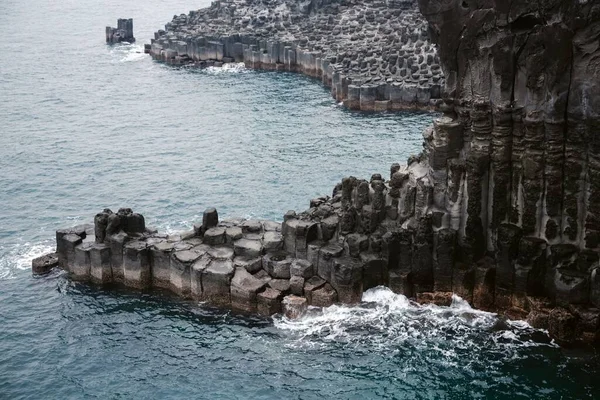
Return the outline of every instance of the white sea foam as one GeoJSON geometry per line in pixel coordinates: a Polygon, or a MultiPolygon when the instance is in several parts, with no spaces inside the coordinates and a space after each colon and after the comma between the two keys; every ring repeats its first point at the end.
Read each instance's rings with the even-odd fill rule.
{"type": "Polygon", "coordinates": [[[121,60],[121,62],[130,62],[137,61],[142,59],[146,56],[143,52],[143,51],[135,50],[137,51],[132,51],[125,54],[124,56],[121,60]]]}
{"type": "Polygon", "coordinates": [[[512,348],[546,345],[552,345],[549,341],[537,342],[531,339],[531,334],[536,331],[525,322],[507,321],[505,325],[497,314],[474,309],[462,298],[454,295],[452,303],[449,307],[417,304],[402,295],[396,294],[386,287],[377,287],[366,291],[360,304],[350,306],[346,305],[335,305],[325,308],[310,307],[305,316],[299,319],[291,320],[279,315],[274,317],[274,323],[277,328],[290,333],[299,340],[290,342],[290,346],[325,346],[329,342],[371,346],[376,349],[408,348],[415,350],[422,349],[435,350],[444,355],[448,363],[457,363],[461,350],[487,349],[490,345],[496,351],[504,352],[512,348]]]}
{"type": "Polygon", "coordinates": [[[221,74],[226,73],[245,73],[250,72],[247,68],[246,70],[244,63],[226,63],[219,67],[210,67],[206,68],[206,72],[213,75],[221,74]]]}
{"type": "Polygon", "coordinates": [[[16,277],[15,273],[19,270],[27,270],[31,269],[31,262],[33,259],[54,251],[54,247],[50,241],[39,243],[31,243],[27,242],[16,244],[10,247],[0,247],[0,279],[10,279],[16,277]]]}
{"type": "Polygon", "coordinates": [[[115,61],[120,62],[132,62],[140,60],[145,58],[144,49],[142,45],[127,43],[128,42],[124,42],[114,45],[110,49],[110,53],[115,57],[115,61]]]}

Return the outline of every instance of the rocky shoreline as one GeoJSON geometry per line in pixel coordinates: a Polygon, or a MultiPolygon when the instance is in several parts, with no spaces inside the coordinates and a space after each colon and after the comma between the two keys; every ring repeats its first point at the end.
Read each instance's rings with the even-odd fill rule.
{"type": "MultiPolygon", "coordinates": [[[[439,47],[439,60],[445,75],[439,106],[443,113],[425,133],[424,151],[404,165],[392,164],[389,177],[374,174],[369,180],[346,177],[335,187],[331,196],[312,200],[307,212],[285,214],[283,223],[238,221],[220,222],[209,217],[192,232],[170,239],[145,230],[142,217],[125,209],[116,214],[107,211],[96,216],[95,244],[85,244],[83,228],[57,231],[57,255],[34,260],[34,270],[59,265],[77,278],[121,281],[133,287],[151,287],[154,281],[184,295],[206,296],[218,294],[216,302],[251,311],[277,312],[283,303],[290,315],[298,315],[307,304],[355,303],[366,289],[383,283],[395,292],[423,301],[443,303],[455,292],[475,307],[529,320],[534,327],[547,329],[561,343],[600,342],[600,148],[597,133],[600,128],[600,48],[596,42],[600,28],[600,5],[590,2],[566,2],[513,0],[510,6],[487,1],[419,0],[419,8],[428,22],[428,32],[439,47]],[[204,278],[221,289],[198,292],[204,278]]],[[[282,69],[292,46],[281,46],[279,32],[260,28],[280,11],[275,6],[264,19],[240,17],[232,2],[218,2],[209,9],[176,18],[156,38],[148,51],[164,60],[187,60],[210,49],[220,55],[235,48],[242,59],[282,69]],[[217,42],[194,27],[207,27],[223,34],[245,26],[259,43],[243,43],[253,36],[238,32],[237,40],[217,42]]],[[[329,79],[329,70],[334,94],[350,106],[367,109],[388,109],[394,107],[373,95],[372,82],[357,84],[353,77],[335,73],[331,59],[313,56],[295,47],[295,67],[329,79]]],[[[289,19],[288,31],[298,32],[332,14],[334,19],[362,1],[329,1],[297,3],[301,17],[289,19]]],[[[410,9],[411,1],[390,4],[389,9],[410,9]]],[[[240,3],[240,10],[252,9],[252,0],[240,3]]]]}
{"type": "Polygon", "coordinates": [[[375,111],[434,108],[439,100],[444,80],[435,46],[430,42],[426,23],[413,0],[368,1],[364,0],[311,0],[307,1],[283,0],[259,1],[222,0],[213,2],[210,7],[177,16],[157,33],[145,50],[155,59],[174,65],[218,66],[230,62],[243,62],[247,68],[298,72],[318,79],[331,89],[332,96],[352,110],[375,111]]]}

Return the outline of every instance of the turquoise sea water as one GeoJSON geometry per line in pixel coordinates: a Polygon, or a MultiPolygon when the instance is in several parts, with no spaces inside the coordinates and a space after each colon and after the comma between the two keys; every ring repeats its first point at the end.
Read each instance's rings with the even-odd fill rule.
{"type": "Polygon", "coordinates": [[[221,215],[278,219],[289,209],[304,210],[312,197],[327,194],[344,175],[368,177],[373,173],[388,174],[389,166],[421,150],[422,130],[432,122],[429,114],[362,114],[345,111],[330,98],[328,90],[312,79],[293,74],[252,72],[239,68],[193,71],[162,66],[141,53],[143,43],[173,15],[206,5],[207,1],[78,1],[1,0],[0,23],[5,29],[0,69],[0,399],[95,398],[309,399],[314,398],[590,398],[600,393],[598,357],[590,352],[565,351],[550,343],[544,334],[517,322],[499,332],[495,315],[474,311],[458,299],[451,308],[419,307],[381,287],[368,293],[360,306],[313,310],[307,318],[294,322],[241,315],[179,300],[168,295],[95,288],[69,282],[61,272],[34,279],[29,272],[31,258],[51,250],[55,229],[88,221],[101,208],[131,207],[145,215],[149,224],[168,231],[188,228],[208,206],[217,206],[221,215]],[[114,25],[118,17],[133,17],[138,45],[109,47],[103,43],[105,25],[114,25]]]}

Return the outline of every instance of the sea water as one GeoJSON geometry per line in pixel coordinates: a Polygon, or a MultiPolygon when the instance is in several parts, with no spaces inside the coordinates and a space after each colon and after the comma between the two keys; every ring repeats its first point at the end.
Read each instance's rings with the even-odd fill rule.
{"type": "Polygon", "coordinates": [[[78,1],[1,0],[0,23],[4,28],[0,65],[0,399],[85,398],[117,399],[178,398],[223,399],[517,398],[590,398],[599,393],[599,359],[592,350],[577,352],[560,349],[544,333],[519,322],[502,323],[496,315],[474,310],[458,297],[450,307],[420,306],[382,287],[367,291],[360,305],[312,309],[303,319],[263,318],[234,313],[159,293],[141,293],[117,288],[103,289],[70,282],[60,271],[35,279],[30,272],[31,259],[54,249],[54,229],[89,222],[102,208],[130,207],[146,216],[148,224],[166,232],[189,228],[209,205],[217,208],[221,216],[280,219],[288,209],[304,210],[312,197],[330,194],[335,184],[348,175],[368,179],[372,173],[389,174],[390,165],[422,150],[422,132],[434,118],[429,113],[369,114],[345,111],[319,82],[297,74],[249,71],[240,66],[196,70],[164,66],[143,54],[143,44],[174,15],[208,5],[208,1],[78,1]],[[132,17],[137,44],[108,47],[104,42],[104,26],[132,17]]]}

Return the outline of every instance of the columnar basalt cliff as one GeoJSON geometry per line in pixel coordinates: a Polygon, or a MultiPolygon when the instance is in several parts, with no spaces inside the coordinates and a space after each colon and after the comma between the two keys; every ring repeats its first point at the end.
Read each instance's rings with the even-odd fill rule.
{"type": "Polygon", "coordinates": [[[156,59],[173,64],[219,65],[223,62],[243,62],[250,68],[301,72],[319,79],[330,88],[334,97],[351,109],[372,110],[393,110],[409,108],[427,108],[439,98],[444,79],[435,47],[430,42],[426,23],[418,11],[415,0],[368,1],[364,0],[271,0],[267,1],[247,0],[223,0],[213,2],[211,7],[176,16],[163,30],[156,32],[155,37],[145,50],[156,59]]]}
{"type": "Polygon", "coordinates": [[[419,167],[427,169],[426,180],[432,198],[426,200],[435,219],[434,229],[448,229],[456,234],[454,269],[465,267],[473,271],[473,303],[483,308],[528,310],[533,324],[554,329],[558,336],[580,336],[581,331],[598,332],[600,298],[598,268],[600,229],[598,193],[600,186],[600,150],[597,134],[600,122],[600,3],[596,1],[529,1],[420,0],[420,8],[429,23],[431,36],[437,44],[445,77],[443,116],[427,136],[427,145],[419,167]]]}
{"type": "MultiPolygon", "coordinates": [[[[163,236],[145,227],[144,218],[128,209],[98,213],[93,227],[79,227],[57,231],[57,253],[33,261],[34,272],[42,272],[58,264],[75,278],[100,282],[119,282],[139,288],[167,288],[179,294],[237,308],[269,314],[283,310],[290,316],[300,315],[307,304],[323,306],[336,302],[357,303],[365,289],[382,284],[417,301],[443,303],[455,292],[476,307],[526,319],[534,326],[548,329],[551,335],[563,341],[600,341],[600,146],[596,134],[600,126],[600,4],[596,1],[565,2],[541,0],[532,5],[525,0],[514,0],[509,3],[490,1],[420,0],[420,8],[429,22],[430,36],[438,43],[441,63],[446,77],[441,108],[443,114],[425,134],[425,151],[409,159],[407,165],[393,164],[387,179],[377,173],[368,180],[346,177],[334,189],[332,195],[311,200],[309,209],[301,213],[288,212],[281,223],[239,220],[219,222],[215,209],[206,210],[202,223],[183,235],[163,236]]],[[[152,47],[164,45],[160,38],[173,33],[161,33],[152,47]]],[[[259,24],[258,19],[244,19],[245,24],[259,24]]]]}

